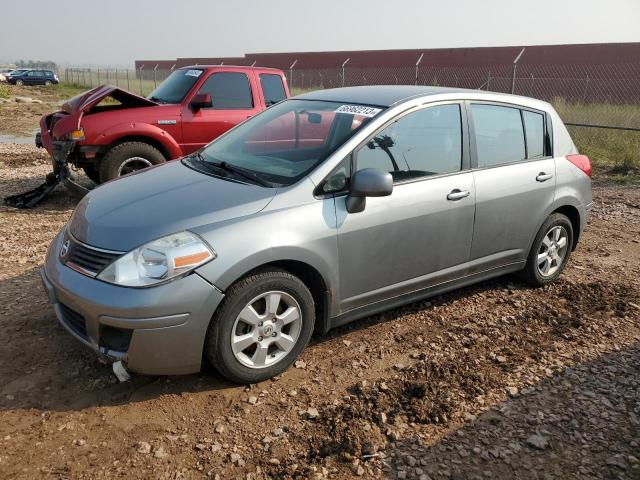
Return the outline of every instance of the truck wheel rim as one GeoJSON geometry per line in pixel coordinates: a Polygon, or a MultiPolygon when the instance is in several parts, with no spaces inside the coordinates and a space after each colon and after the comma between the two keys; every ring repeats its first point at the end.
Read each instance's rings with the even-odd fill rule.
{"type": "Polygon", "coordinates": [[[152,166],[152,163],[148,160],[144,158],[140,157],[132,157],[127,159],[119,166],[118,171],[118,176],[122,176],[132,172],[146,168],[152,166]]]}
{"type": "Polygon", "coordinates": [[[537,256],[537,266],[539,274],[544,277],[549,277],[556,273],[561,266],[565,258],[568,248],[568,234],[564,227],[560,226],[555,226],[550,229],[543,238],[537,256]]]}
{"type": "Polygon", "coordinates": [[[236,359],[244,366],[255,369],[263,369],[274,365],[283,360],[294,349],[300,335],[302,324],[302,317],[300,305],[291,295],[281,291],[268,291],[257,296],[247,303],[235,320],[231,333],[231,348],[236,359]]]}

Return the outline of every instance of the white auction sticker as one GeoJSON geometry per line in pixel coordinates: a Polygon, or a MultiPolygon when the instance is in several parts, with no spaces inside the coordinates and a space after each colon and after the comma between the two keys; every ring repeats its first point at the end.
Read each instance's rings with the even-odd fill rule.
{"type": "Polygon", "coordinates": [[[204,72],[201,70],[189,70],[184,74],[187,76],[191,76],[198,77],[204,72]]]}
{"type": "Polygon", "coordinates": [[[372,117],[378,114],[382,110],[379,108],[377,108],[359,105],[342,105],[334,112],[339,113],[343,113],[363,116],[366,117],[372,117]]]}

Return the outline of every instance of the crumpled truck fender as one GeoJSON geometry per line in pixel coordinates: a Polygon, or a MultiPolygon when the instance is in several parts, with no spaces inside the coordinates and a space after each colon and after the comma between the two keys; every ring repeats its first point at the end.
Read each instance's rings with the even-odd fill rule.
{"type": "Polygon", "coordinates": [[[115,142],[124,137],[146,137],[155,141],[162,145],[164,149],[169,155],[170,159],[174,159],[183,156],[180,146],[170,134],[158,127],[147,123],[129,122],[115,125],[101,132],[93,138],[87,138],[87,144],[94,144],[107,145],[115,142]]]}

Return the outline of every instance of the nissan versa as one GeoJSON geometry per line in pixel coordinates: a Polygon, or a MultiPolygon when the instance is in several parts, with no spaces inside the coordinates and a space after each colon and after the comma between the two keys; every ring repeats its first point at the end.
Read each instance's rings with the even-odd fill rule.
{"type": "Polygon", "coordinates": [[[506,273],[517,272],[537,287],[557,280],[587,223],[591,202],[589,158],[579,155],[560,117],[548,103],[523,97],[466,90],[424,87],[374,86],[317,91],[281,102],[240,125],[189,156],[109,182],[86,195],[49,249],[42,279],[60,322],[74,337],[112,361],[122,361],[130,371],[148,374],[181,374],[199,371],[204,360],[234,382],[252,383],[272,377],[287,368],[300,354],[313,334],[383,310],[506,273]]]}

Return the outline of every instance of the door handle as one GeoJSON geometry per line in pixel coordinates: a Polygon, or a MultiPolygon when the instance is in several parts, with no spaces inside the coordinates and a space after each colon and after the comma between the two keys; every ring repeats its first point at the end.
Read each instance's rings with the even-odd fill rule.
{"type": "Polygon", "coordinates": [[[462,191],[458,189],[453,189],[447,196],[447,200],[454,201],[462,199],[470,195],[470,191],[462,191]]]}
{"type": "Polygon", "coordinates": [[[552,174],[548,174],[544,172],[540,172],[536,177],[536,181],[541,182],[543,182],[552,178],[553,175],[552,174]]]}

